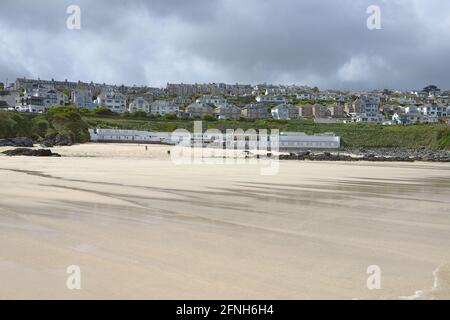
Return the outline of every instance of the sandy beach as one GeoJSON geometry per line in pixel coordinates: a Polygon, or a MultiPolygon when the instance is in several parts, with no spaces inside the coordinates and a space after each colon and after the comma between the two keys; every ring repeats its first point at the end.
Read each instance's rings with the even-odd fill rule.
{"type": "Polygon", "coordinates": [[[51,149],[62,158],[0,157],[0,299],[119,299],[417,299],[450,299],[450,165],[434,163],[368,163],[280,161],[278,174],[268,176],[261,175],[259,166],[254,164],[222,165],[175,165],[167,154],[168,146],[124,144],[85,144],[51,149]],[[75,264],[81,268],[81,290],[70,290],[66,287],[67,267],[75,264]],[[367,289],[367,268],[374,265],[381,269],[381,290],[367,289]]]}

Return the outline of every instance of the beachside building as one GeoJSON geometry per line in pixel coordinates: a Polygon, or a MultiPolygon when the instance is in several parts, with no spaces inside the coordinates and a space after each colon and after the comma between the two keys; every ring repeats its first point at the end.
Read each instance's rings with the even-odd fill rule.
{"type": "Polygon", "coordinates": [[[72,103],[77,106],[83,108],[92,109],[94,108],[93,97],[92,92],[89,90],[81,90],[77,89],[77,90],[72,91],[71,96],[72,103]]]}
{"type": "Polygon", "coordinates": [[[307,92],[301,92],[297,94],[296,97],[299,100],[310,100],[311,98],[311,94],[307,92]]]}
{"type": "Polygon", "coordinates": [[[19,93],[17,91],[13,90],[7,90],[3,91],[0,91],[0,104],[2,104],[4,110],[10,108],[14,109],[16,102],[19,97],[19,93]]]}
{"type": "Polygon", "coordinates": [[[392,117],[392,122],[396,124],[403,125],[415,124],[432,123],[437,123],[439,118],[432,116],[423,115],[419,112],[410,112],[408,113],[395,113],[392,117]]]}
{"type": "Polygon", "coordinates": [[[209,104],[195,102],[191,104],[186,108],[186,112],[190,118],[201,118],[205,116],[212,116],[214,112],[214,106],[209,104]]]}
{"type": "Polygon", "coordinates": [[[0,110],[5,111],[3,110],[8,110],[10,107],[6,101],[2,100],[0,100],[0,110]]]}
{"type": "Polygon", "coordinates": [[[329,106],[327,106],[328,112],[329,113],[331,117],[337,118],[341,118],[345,116],[344,110],[344,106],[342,104],[338,104],[336,103],[329,106]]]}
{"type": "Polygon", "coordinates": [[[352,118],[354,122],[360,123],[364,123],[381,124],[383,123],[385,119],[383,115],[379,113],[360,113],[353,115],[353,117],[352,118]]]}
{"type": "Polygon", "coordinates": [[[96,128],[94,129],[88,129],[90,136],[90,140],[94,142],[110,142],[133,143],[157,143],[172,144],[176,143],[172,140],[172,132],[153,132],[133,130],[111,129],[104,129],[96,128]]]}
{"type": "Polygon", "coordinates": [[[241,115],[243,118],[256,120],[257,119],[266,119],[270,118],[270,116],[267,107],[261,105],[255,104],[247,104],[241,111],[241,115]]]}
{"type": "Polygon", "coordinates": [[[167,114],[171,114],[178,115],[179,113],[179,106],[172,101],[160,100],[155,100],[151,105],[150,109],[150,113],[154,115],[159,115],[163,116],[167,114]]]}
{"type": "Polygon", "coordinates": [[[323,105],[319,104],[314,104],[312,107],[313,116],[317,118],[321,118],[326,117],[330,115],[327,108],[323,105]]]}
{"type": "Polygon", "coordinates": [[[66,101],[65,96],[61,93],[52,88],[44,87],[42,86],[38,86],[31,89],[25,89],[22,97],[19,96],[16,100],[16,106],[15,108],[17,111],[24,112],[41,113],[49,109],[59,105],[65,105],[66,101]]]}
{"type": "Polygon", "coordinates": [[[311,118],[314,116],[313,111],[313,105],[309,104],[304,104],[306,105],[301,105],[297,106],[299,113],[299,117],[304,118],[311,118]]]}
{"type": "Polygon", "coordinates": [[[315,135],[306,135],[305,133],[297,132],[281,132],[279,138],[279,147],[280,151],[290,151],[306,149],[321,149],[325,150],[330,149],[336,149],[340,148],[340,137],[336,136],[332,133],[321,134],[315,135]]]}
{"type": "Polygon", "coordinates": [[[173,99],[172,102],[177,105],[188,105],[192,103],[193,102],[192,99],[180,96],[173,99]]]}
{"type": "MultiPolygon", "coordinates": [[[[403,108],[403,114],[404,113],[409,114],[420,114],[422,109],[414,105],[410,105],[408,106],[403,108]]],[[[396,112],[398,113],[402,113],[402,112],[396,112]]]]}
{"type": "Polygon", "coordinates": [[[211,104],[217,107],[223,105],[227,104],[227,99],[215,96],[207,95],[203,95],[203,96],[197,99],[196,102],[199,103],[207,104],[211,104]]]}
{"type": "Polygon", "coordinates": [[[359,113],[360,109],[360,104],[359,100],[354,100],[356,101],[351,101],[344,104],[344,112],[349,115],[352,114],[359,113]]]}
{"type": "Polygon", "coordinates": [[[362,95],[359,100],[359,109],[356,113],[361,113],[372,114],[379,113],[380,107],[381,102],[380,97],[373,95],[362,95]]]}
{"type": "Polygon", "coordinates": [[[142,97],[137,97],[129,104],[128,109],[129,112],[144,111],[142,112],[150,113],[150,103],[142,97]]]}
{"type": "Polygon", "coordinates": [[[218,119],[222,120],[227,119],[238,120],[241,116],[241,109],[238,107],[232,104],[227,103],[227,104],[220,105],[215,109],[214,110],[214,116],[218,119]]]}
{"type": "Polygon", "coordinates": [[[282,104],[272,108],[271,113],[273,118],[279,120],[284,120],[297,119],[299,116],[299,112],[298,108],[292,105],[288,104],[282,104]]]}
{"type": "Polygon", "coordinates": [[[445,117],[449,114],[447,112],[447,107],[443,105],[440,105],[436,103],[431,103],[426,105],[421,108],[422,110],[423,115],[429,116],[440,117],[445,117]]]}
{"type": "Polygon", "coordinates": [[[106,88],[100,94],[95,101],[95,105],[99,107],[103,107],[108,108],[113,112],[122,113],[127,111],[126,103],[126,99],[124,95],[115,90],[111,88],[106,88]]]}
{"type": "Polygon", "coordinates": [[[256,97],[256,101],[260,103],[271,103],[282,104],[286,103],[286,99],[284,97],[280,96],[261,96],[261,95],[256,97]]]}

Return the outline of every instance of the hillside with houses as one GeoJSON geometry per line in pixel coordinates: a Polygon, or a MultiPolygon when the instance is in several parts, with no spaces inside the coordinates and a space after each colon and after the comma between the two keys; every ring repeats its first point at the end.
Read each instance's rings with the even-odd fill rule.
{"type": "Polygon", "coordinates": [[[124,115],[136,113],[155,118],[164,117],[172,119],[262,120],[266,119],[283,120],[310,119],[318,123],[353,123],[395,125],[428,124],[447,122],[450,114],[450,90],[444,91],[433,85],[428,86],[420,90],[407,92],[384,90],[378,90],[367,92],[356,92],[332,90],[321,90],[305,86],[260,84],[256,85],[226,84],[217,83],[207,84],[167,84],[165,88],[132,87],[90,83],[48,80],[37,80],[18,78],[13,84],[9,84],[0,91],[0,110],[35,113],[42,113],[57,106],[71,105],[104,114],[109,113],[124,115]]]}

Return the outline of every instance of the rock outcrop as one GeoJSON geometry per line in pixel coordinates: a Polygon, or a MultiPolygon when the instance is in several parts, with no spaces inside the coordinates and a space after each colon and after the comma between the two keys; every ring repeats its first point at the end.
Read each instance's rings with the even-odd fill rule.
{"type": "Polygon", "coordinates": [[[384,161],[395,162],[411,162],[418,161],[441,162],[450,162],[450,151],[440,150],[431,150],[422,148],[420,149],[350,149],[331,152],[308,151],[304,151],[288,154],[290,155],[280,155],[279,160],[301,160],[324,161],[363,161],[380,162],[384,161]]]}
{"type": "Polygon", "coordinates": [[[49,149],[37,149],[21,148],[18,148],[14,149],[8,150],[1,152],[4,154],[8,156],[27,156],[46,157],[60,157],[60,155],[56,153],[54,153],[49,149]]]}
{"type": "Polygon", "coordinates": [[[30,138],[24,137],[17,137],[19,138],[14,138],[0,139],[0,147],[10,146],[15,147],[33,147],[33,142],[30,138]]]}
{"type": "Polygon", "coordinates": [[[41,142],[41,145],[45,147],[64,146],[69,146],[73,144],[73,142],[70,136],[69,136],[57,134],[55,135],[48,137],[41,142]]]}

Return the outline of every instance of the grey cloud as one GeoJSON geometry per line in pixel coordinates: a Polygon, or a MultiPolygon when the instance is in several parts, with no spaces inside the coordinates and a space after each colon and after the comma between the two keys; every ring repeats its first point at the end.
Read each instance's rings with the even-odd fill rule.
{"type": "Polygon", "coordinates": [[[133,1],[77,1],[82,10],[82,30],[68,31],[65,26],[65,8],[76,1],[30,1],[3,1],[0,16],[0,48],[6,48],[9,53],[0,55],[0,78],[20,76],[39,77],[131,84],[163,85],[167,82],[228,82],[257,83],[261,82],[305,84],[347,89],[388,88],[411,89],[420,88],[429,83],[434,83],[444,88],[448,87],[450,75],[446,66],[450,52],[450,22],[448,15],[450,4],[444,0],[393,0],[389,1],[355,0],[326,1],[322,0],[272,0],[268,1],[246,0],[207,0],[189,1],[185,0],[133,1]],[[380,4],[382,15],[382,30],[369,31],[366,27],[366,8],[372,4],[380,4]]]}

